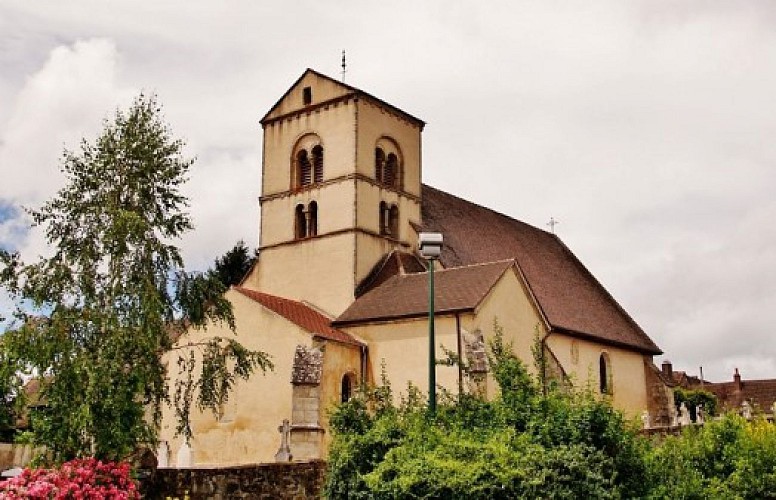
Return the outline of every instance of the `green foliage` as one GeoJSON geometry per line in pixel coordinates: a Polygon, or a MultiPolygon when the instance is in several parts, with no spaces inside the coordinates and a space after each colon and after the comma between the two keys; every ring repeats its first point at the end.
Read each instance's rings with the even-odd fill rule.
{"type": "Polygon", "coordinates": [[[674,402],[677,407],[684,402],[690,413],[692,420],[695,421],[696,417],[696,407],[701,405],[706,417],[717,415],[718,403],[715,395],[707,391],[699,389],[685,389],[678,387],[674,389],[674,402]]]}
{"type": "Polygon", "coordinates": [[[244,241],[241,240],[236,243],[234,247],[222,256],[215,260],[213,271],[220,282],[227,288],[233,285],[237,285],[249,271],[258,254],[256,251],[252,256],[244,241]]]}
{"type": "Polygon", "coordinates": [[[506,498],[614,498],[642,496],[646,490],[645,443],[609,404],[589,394],[549,390],[545,395],[503,338],[497,324],[489,354],[490,371],[501,389],[498,398],[490,402],[469,393],[454,397],[443,393],[434,416],[427,412],[422,395],[415,388],[397,407],[384,398],[375,406],[372,398],[381,389],[383,396],[391,390],[384,385],[339,406],[330,419],[335,436],[331,449],[325,495],[329,498],[457,498],[475,499],[506,498]]]}
{"type": "MultiPolygon", "coordinates": [[[[224,322],[234,328],[231,306],[223,296],[226,287],[210,274],[185,273],[179,249],[171,243],[193,227],[186,209],[188,202],[180,192],[192,160],[182,157],[183,141],[173,139],[154,96],[140,95],[127,112],[117,111],[94,142],[82,141],[79,152],[65,151],[61,165],[69,183],[32,216],[36,225],[43,226],[54,256],[24,265],[17,255],[0,255],[2,284],[21,301],[40,311],[36,317],[19,310],[14,327],[3,335],[2,356],[16,361],[25,372],[41,376],[41,397],[46,406],[34,428],[37,443],[46,445],[56,460],[88,455],[114,460],[124,458],[141,444],[155,444],[163,404],[169,400],[166,369],[161,359],[179,335],[210,322],[224,322]]],[[[217,339],[196,344],[181,342],[177,348],[180,356],[189,361],[188,351],[199,350],[206,372],[214,378],[204,382],[187,380],[186,398],[198,398],[199,407],[215,409],[224,402],[237,377],[246,377],[255,370],[272,366],[264,354],[246,350],[231,340],[217,339]]],[[[178,411],[179,418],[189,414],[178,411]]]]}
{"type": "Polygon", "coordinates": [[[661,444],[654,447],[647,457],[653,487],[651,498],[664,498],[668,497],[694,499],[717,498],[773,498],[776,491],[776,426],[763,420],[747,421],[738,415],[730,413],[725,415],[719,420],[708,422],[702,427],[690,427],[677,437],[669,437],[661,444]]]}

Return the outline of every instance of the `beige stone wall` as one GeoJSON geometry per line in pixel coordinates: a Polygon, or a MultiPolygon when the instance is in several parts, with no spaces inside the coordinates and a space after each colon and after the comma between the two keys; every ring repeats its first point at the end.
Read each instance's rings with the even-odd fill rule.
{"type": "Polygon", "coordinates": [[[626,413],[627,417],[635,417],[648,407],[647,394],[647,384],[644,367],[644,356],[638,353],[556,333],[547,338],[547,343],[576,386],[584,387],[588,382],[594,391],[599,391],[599,358],[602,353],[607,353],[610,359],[611,379],[613,385],[612,398],[613,405],[626,413]]]}
{"type": "Polygon", "coordinates": [[[308,86],[312,88],[312,104],[314,104],[336,98],[344,95],[349,92],[348,89],[331,80],[325,78],[321,78],[314,74],[308,73],[294,86],[271,113],[266,117],[269,119],[284,115],[291,112],[298,110],[304,107],[303,98],[303,89],[308,86]]]}
{"type": "MultiPolygon", "coordinates": [[[[373,383],[380,381],[383,361],[387,376],[393,390],[397,403],[402,393],[406,394],[407,385],[409,381],[425,393],[428,391],[428,322],[426,317],[401,321],[357,326],[346,329],[367,341],[369,345],[369,356],[368,379],[373,383]]],[[[454,316],[436,316],[435,321],[435,354],[438,360],[444,358],[444,351],[438,346],[442,345],[455,352],[457,344],[456,322],[454,316]]],[[[456,367],[436,366],[436,383],[457,393],[458,370],[456,367]]]]}
{"type": "MultiPolygon", "coordinates": [[[[277,429],[284,419],[290,419],[292,410],[292,388],[290,380],[295,345],[312,345],[312,337],[298,327],[239,293],[232,290],[227,293],[227,298],[232,302],[237,323],[237,339],[247,347],[264,351],[271,355],[275,370],[264,375],[257,373],[248,381],[239,381],[224,410],[224,417],[219,421],[210,413],[195,412],[192,416],[193,439],[191,444],[193,451],[192,457],[194,465],[252,463],[274,461],[274,455],[280,445],[280,435],[277,429]]],[[[169,443],[171,465],[175,465],[176,454],[181,444],[181,437],[174,437],[175,423],[173,411],[168,408],[164,413],[160,439],[169,443]]],[[[220,336],[229,337],[235,335],[225,326],[211,325],[206,332],[194,332],[189,338],[194,342],[206,336],[220,336]]],[[[173,379],[177,371],[174,359],[168,359],[170,375],[173,379]]]]}
{"type": "Polygon", "coordinates": [[[325,343],[324,356],[324,368],[320,388],[321,399],[320,403],[321,413],[320,417],[322,425],[326,431],[323,436],[324,456],[332,437],[328,429],[329,415],[335,405],[341,402],[341,391],[342,377],[346,374],[351,374],[353,378],[352,395],[359,390],[362,378],[361,367],[361,351],[359,347],[344,345],[329,341],[325,343]]]}

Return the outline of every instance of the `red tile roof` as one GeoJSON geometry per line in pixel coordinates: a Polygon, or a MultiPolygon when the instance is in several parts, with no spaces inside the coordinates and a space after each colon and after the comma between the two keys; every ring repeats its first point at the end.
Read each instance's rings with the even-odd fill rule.
{"type": "Polygon", "coordinates": [[[332,327],[330,319],[312,308],[300,302],[271,295],[242,287],[233,287],[233,289],[292,322],[315,336],[346,344],[361,346],[364,344],[347,333],[332,327]]]}
{"type": "Polygon", "coordinates": [[[445,240],[441,260],[447,268],[508,259],[515,259],[542,312],[553,330],[635,349],[648,354],[658,354],[662,352],[557,236],[501,214],[423,184],[422,191],[422,231],[442,232],[445,240]]]}
{"type": "MultiPolygon", "coordinates": [[[[381,321],[390,319],[425,316],[428,312],[428,276],[426,271],[422,273],[402,274],[394,275],[360,297],[334,321],[335,326],[368,321],[381,321]]],[[[435,311],[440,314],[474,310],[508,268],[515,263],[511,260],[447,269],[442,269],[435,272],[435,311]]]]}

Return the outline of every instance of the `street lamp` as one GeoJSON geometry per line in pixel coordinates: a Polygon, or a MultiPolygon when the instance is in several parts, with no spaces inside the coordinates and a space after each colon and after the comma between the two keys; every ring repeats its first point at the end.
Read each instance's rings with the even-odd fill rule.
{"type": "Polygon", "coordinates": [[[443,236],[439,233],[427,233],[423,232],[419,234],[419,251],[422,257],[428,260],[429,278],[429,310],[428,308],[429,322],[429,410],[434,415],[436,408],[436,387],[435,364],[435,337],[434,314],[434,261],[440,257],[443,244],[443,236]]]}

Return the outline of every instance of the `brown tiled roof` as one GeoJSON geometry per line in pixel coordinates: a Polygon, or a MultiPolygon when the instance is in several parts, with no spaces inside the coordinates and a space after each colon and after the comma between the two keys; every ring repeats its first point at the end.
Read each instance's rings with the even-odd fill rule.
{"type": "Polygon", "coordinates": [[[393,276],[398,274],[402,274],[422,272],[426,270],[426,266],[418,256],[398,250],[394,250],[387,254],[379,261],[362,281],[357,286],[355,292],[356,298],[360,296],[383,283],[393,276]]]}
{"type": "MultiPolygon", "coordinates": [[[[341,325],[359,322],[423,316],[428,313],[428,274],[424,273],[400,274],[394,275],[360,297],[335,320],[334,325],[341,325]]],[[[435,311],[440,314],[475,309],[503,274],[515,262],[509,260],[448,269],[442,269],[435,272],[435,311]]]]}
{"type": "Polygon", "coordinates": [[[236,291],[257,302],[316,336],[346,344],[361,346],[365,345],[347,333],[332,327],[330,319],[308,306],[300,302],[271,295],[242,287],[233,287],[236,291]]]}
{"type": "Polygon", "coordinates": [[[738,409],[745,400],[769,414],[773,404],[776,399],[776,379],[767,379],[763,380],[742,380],[740,391],[736,382],[728,382],[704,384],[703,389],[713,393],[717,398],[720,404],[724,407],[732,409],[738,409]]]}
{"type": "Polygon", "coordinates": [[[445,236],[441,262],[447,268],[508,259],[515,259],[545,318],[553,330],[627,347],[651,354],[658,354],[662,352],[557,236],[501,214],[425,185],[422,188],[422,227],[423,231],[440,232],[445,236]]]}

